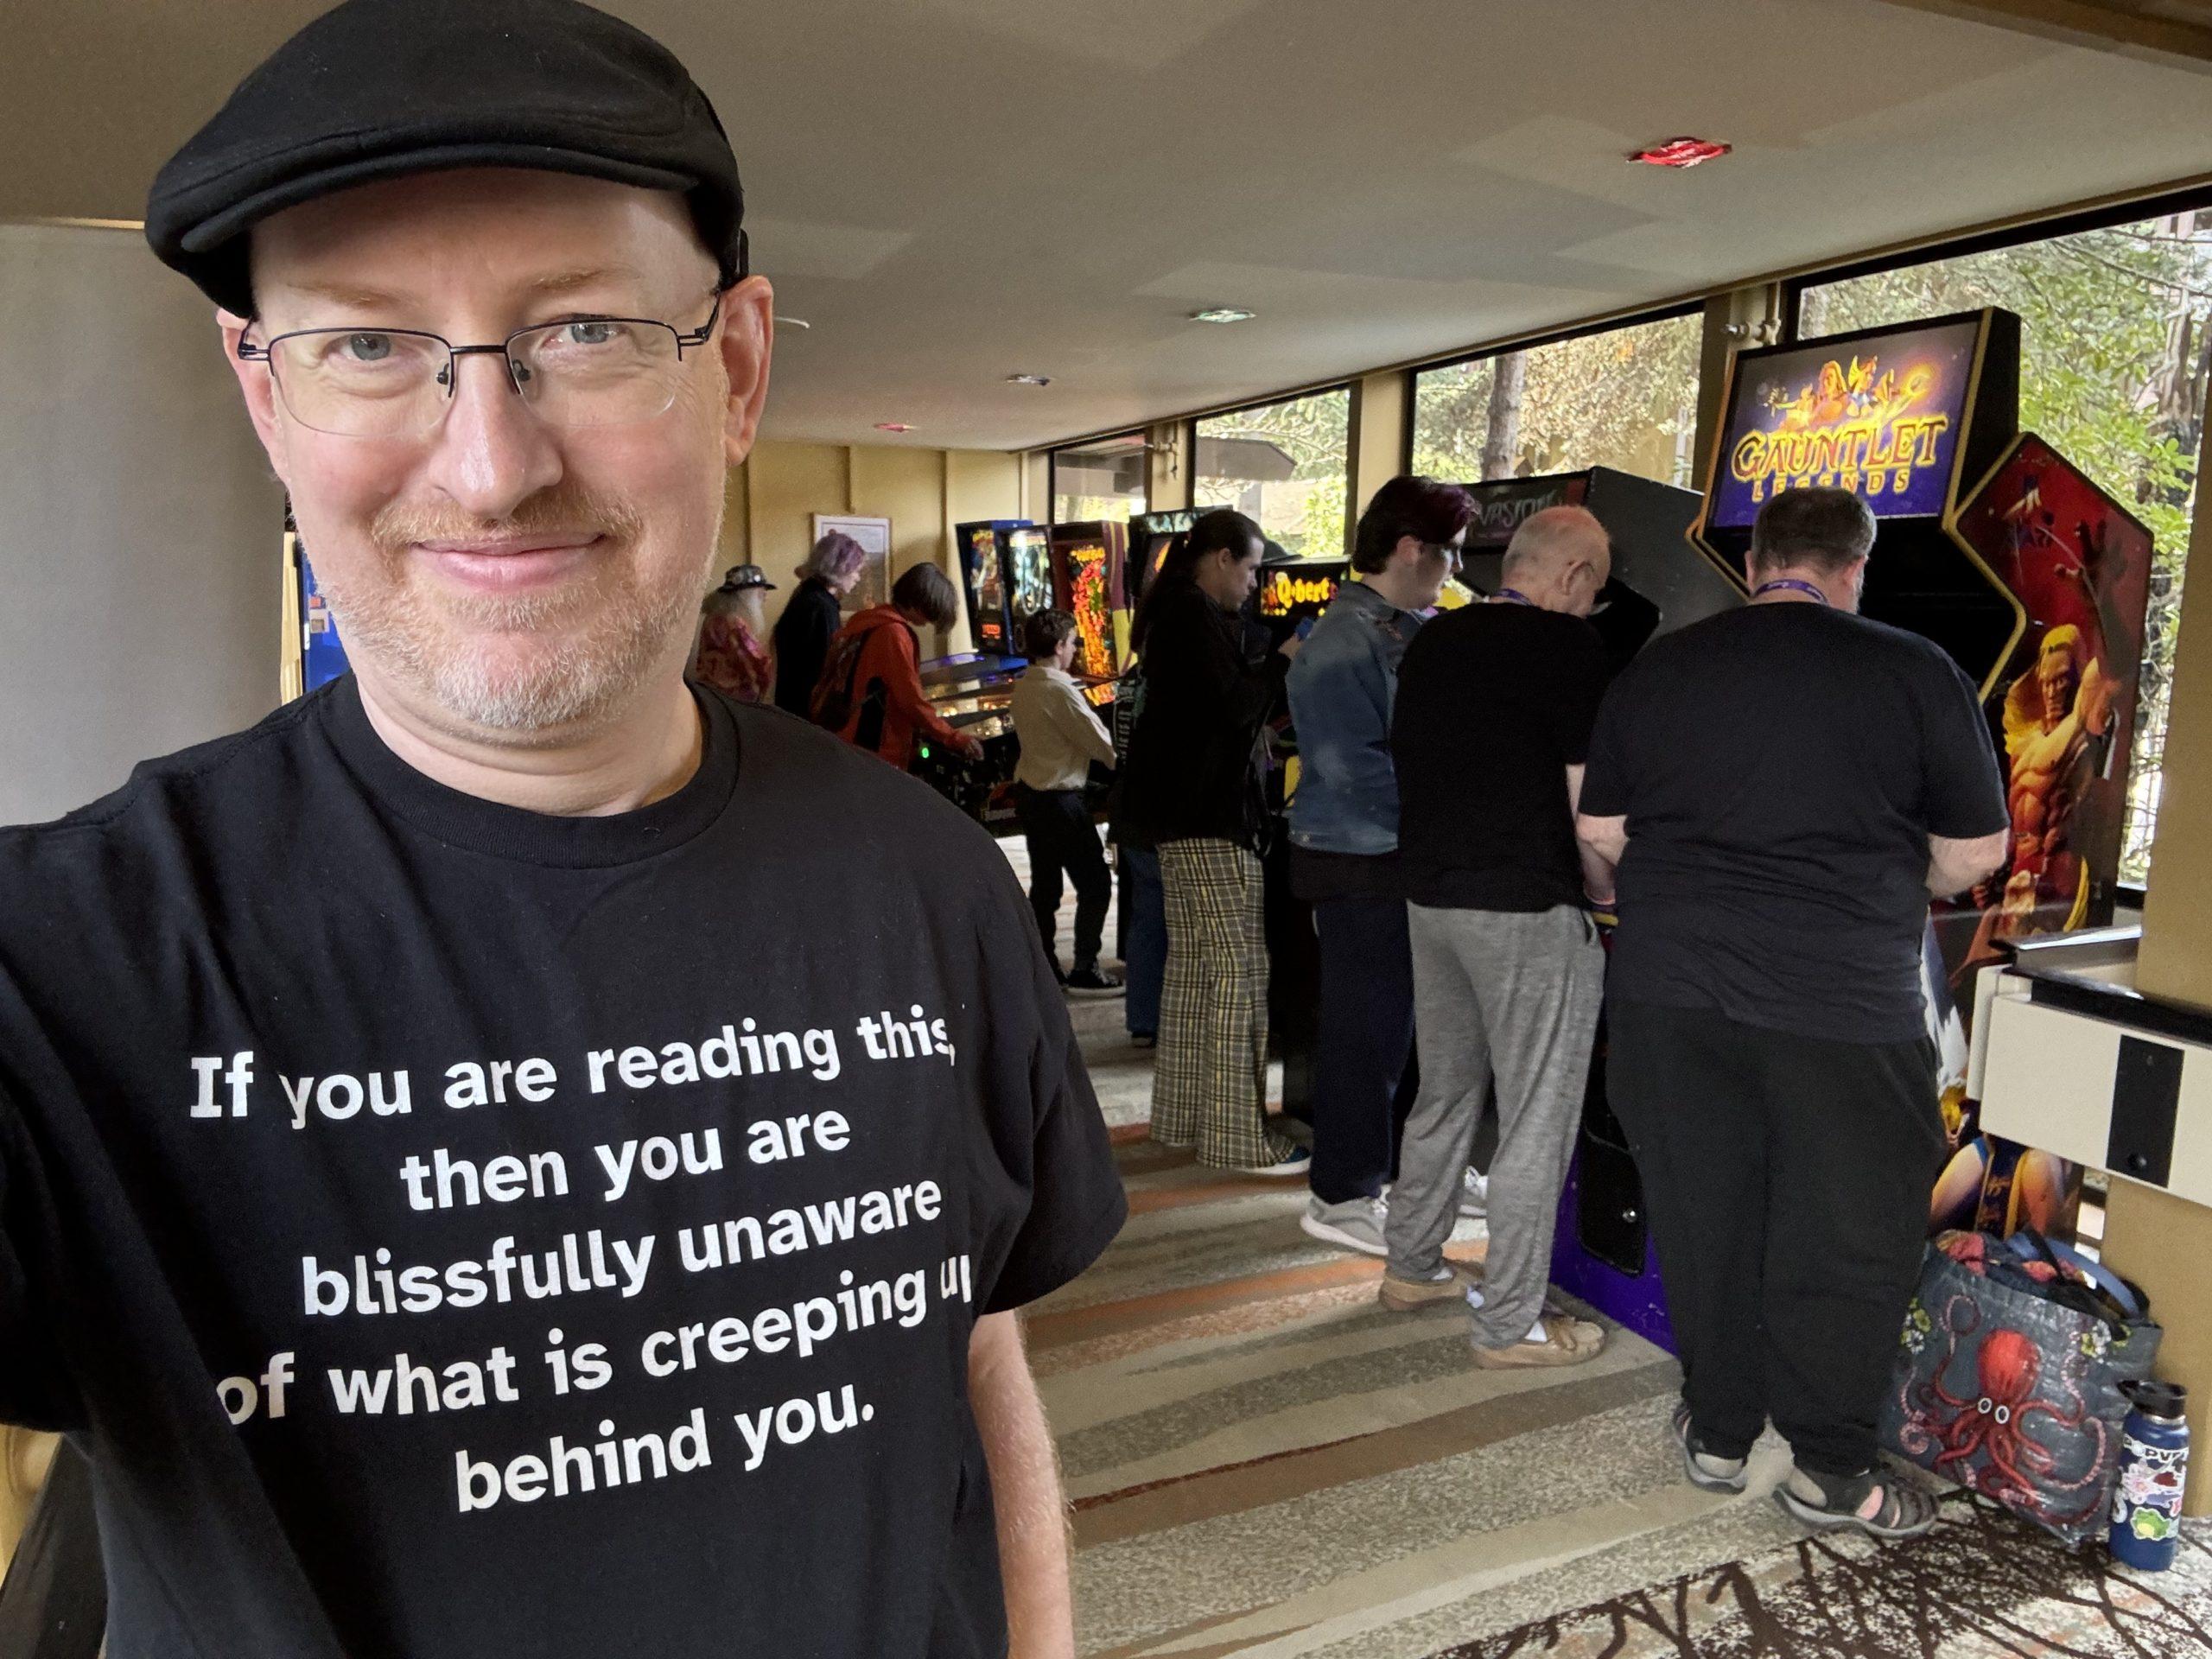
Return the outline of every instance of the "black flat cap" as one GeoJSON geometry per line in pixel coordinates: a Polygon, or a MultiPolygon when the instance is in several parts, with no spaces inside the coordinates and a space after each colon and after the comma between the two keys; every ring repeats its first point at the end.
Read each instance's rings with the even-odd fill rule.
{"type": "Polygon", "coordinates": [[[155,253],[226,308],[251,315],[245,232],[275,212],[356,185],[423,172],[485,166],[549,170],[683,193],[726,286],[745,275],[742,191],[730,145],[710,103],[675,55],[642,31],[575,0],[347,0],[298,32],[243,80],[220,111],[160,170],[150,192],[144,230],[155,253]]]}

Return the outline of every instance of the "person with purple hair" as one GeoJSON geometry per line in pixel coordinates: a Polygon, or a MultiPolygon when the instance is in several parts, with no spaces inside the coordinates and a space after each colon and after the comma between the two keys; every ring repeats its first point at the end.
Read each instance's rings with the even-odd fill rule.
{"type": "Polygon", "coordinates": [[[841,601],[859,582],[867,552],[853,537],[833,530],[820,537],[794,574],[800,579],[775,626],[773,634],[776,664],[775,704],[803,718],[809,718],[812,697],[832,642],[842,624],[841,601]]]}

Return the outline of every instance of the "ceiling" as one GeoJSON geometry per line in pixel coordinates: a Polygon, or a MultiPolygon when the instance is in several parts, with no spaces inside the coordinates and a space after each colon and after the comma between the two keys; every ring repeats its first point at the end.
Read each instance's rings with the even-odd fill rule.
{"type": "MultiPolygon", "coordinates": [[[[1019,448],[1328,378],[2001,217],[2212,173],[2212,65],[2003,27],[1992,8],[1845,0],[608,0],[683,55],[722,113],[747,180],[756,265],[777,283],[779,313],[813,324],[780,335],[766,436],[1019,448]],[[1687,173],[1628,166],[1625,151],[1685,132],[1732,142],[1733,156],[1687,173]],[[1255,321],[1224,327],[1185,320],[1215,304],[1251,308],[1255,321]],[[1043,390],[1006,384],[1017,372],[1052,376],[1043,390]],[[914,427],[896,441],[874,429],[885,420],[914,427]]],[[[152,171],[260,55],[318,10],[318,0],[10,0],[0,83],[0,217],[137,218],[152,171]]]]}

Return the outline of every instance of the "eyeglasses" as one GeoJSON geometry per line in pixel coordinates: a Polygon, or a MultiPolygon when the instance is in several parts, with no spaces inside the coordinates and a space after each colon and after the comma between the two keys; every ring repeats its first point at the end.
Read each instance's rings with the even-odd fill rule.
{"type": "Polygon", "coordinates": [[[441,425],[454,396],[461,357],[493,355],[502,361],[510,387],[542,422],[562,428],[613,427],[649,421],[671,408],[681,384],[684,351],[707,343],[719,318],[720,295],[704,324],[687,334],[664,322],[646,319],[589,316],[518,329],[497,344],[458,345],[424,331],[351,327],[295,331],[257,345],[241,338],[235,353],[240,359],[268,362],[279,397],[291,417],[303,427],[326,435],[367,438],[423,437],[441,425]]]}

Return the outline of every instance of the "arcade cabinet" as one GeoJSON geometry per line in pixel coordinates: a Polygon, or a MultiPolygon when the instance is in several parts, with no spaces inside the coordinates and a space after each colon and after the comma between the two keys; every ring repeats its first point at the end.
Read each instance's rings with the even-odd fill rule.
{"type": "Polygon", "coordinates": [[[1052,603],[1075,617],[1077,645],[1070,671],[1078,678],[1106,683],[1119,674],[1127,655],[1127,601],[1123,582],[1127,534],[1126,524],[1110,519],[1055,524],[1050,533],[1052,603]]]}
{"type": "MultiPolygon", "coordinates": [[[[1283,1064],[1283,1107],[1287,1116],[1312,1122],[1320,986],[1319,947],[1311,906],[1293,892],[1287,818],[1298,777],[1296,736],[1285,704],[1274,721],[1274,750],[1283,765],[1269,773],[1268,808],[1286,827],[1272,839],[1263,862],[1263,923],[1269,963],[1269,1027],[1274,1046],[1283,1064]]],[[[1349,559],[1293,559],[1274,542],[1269,540],[1251,607],[1273,649],[1320,614],[1351,574],[1349,559]]]]}
{"type": "Polygon", "coordinates": [[[1125,581],[1129,607],[1134,613],[1152,578],[1159,569],[1174,537],[1189,530],[1205,510],[1196,507],[1133,515],[1128,522],[1125,581]]]}
{"type": "Polygon", "coordinates": [[[1289,560],[1264,563],[1255,596],[1255,609],[1275,645],[1305,622],[1317,619],[1351,573],[1348,558],[1328,560],[1289,560]]]}
{"type": "Polygon", "coordinates": [[[2018,429],[2020,321],[2015,314],[1992,308],[1908,325],[1840,334],[1807,344],[1743,351],[1732,359],[1705,505],[1691,538],[1738,590],[1748,593],[1747,563],[1752,524],[1761,506],[1782,489],[1808,486],[1842,487],[1861,495],[1878,522],[1861,606],[1862,614],[1922,633],[1942,646],[1987,696],[2026,628],[2025,607],[1972,546],[1953,532],[1960,504],[2012,445],[2018,429]]]}
{"type": "Polygon", "coordinates": [[[1014,531],[1034,529],[1028,519],[973,521],[955,526],[954,539],[960,556],[961,574],[975,652],[982,656],[1016,658],[1023,655],[1024,643],[1014,620],[1013,588],[1007,575],[1012,563],[1011,544],[1014,531]]]}
{"type": "Polygon", "coordinates": [[[956,526],[955,537],[976,651],[923,663],[920,678],[937,712],[952,725],[977,737],[985,748],[978,763],[926,742],[917,747],[914,772],[995,834],[1010,834],[1015,827],[1011,791],[1018,749],[1007,711],[1014,681],[1027,665],[1023,644],[1028,616],[1056,604],[1049,531],[1026,520],[974,521],[956,526]]]}
{"type": "Polygon", "coordinates": [[[315,690],[349,671],[349,664],[331,612],[316,580],[303,542],[290,526],[289,512],[283,541],[285,566],[283,615],[284,635],[280,659],[283,691],[286,701],[315,690]]]}
{"type": "Polygon", "coordinates": [[[1052,607],[1055,603],[1053,566],[1049,532],[1041,526],[1026,525],[1006,531],[1000,541],[1007,613],[1008,637],[1018,652],[1028,618],[1038,612],[1052,607]]]}
{"type": "Polygon", "coordinates": [[[1607,532],[1614,557],[1611,577],[1591,617],[1617,672],[1655,633],[1680,628],[1742,602],[1742,590],[1697,555],[1686,540],[1701,505],[1697,493],[1601,466],[1582,471],[1461,485],[1477,505],[1466,537],[1461,582],[1486,596],[1502,586],[1503,554],[1514,532],[1525,519],[1540,511],[1563,505],[1582,506],[1596,516],[1607,532]]]}
{"type": "Polygon", "coordinates": [[[1723,401],[1726,416],[1697,543],[1734,583],[1744,584],[1751,518],[1777,488],[1817,484],[1859,491],[1878,520],[1861,607],[1864,615],[1921,633],[1944,647],[1987,700],[1995,747],[2006,770],[2015,842],[2005,868],[1974,901],[1938,906],[1936,928],[1950,976],[1994,955],[1991,941],[2107,924],[2112,918],[2153,550],[2148,528],[2038,436],[2017,430],[2020,324],[2014,314],[1994,308],[1739,354],[1723,401]]]}

